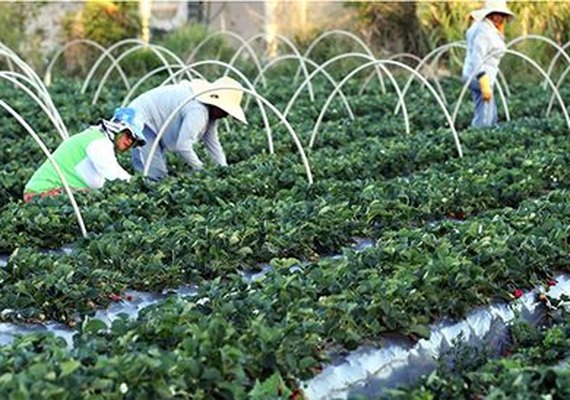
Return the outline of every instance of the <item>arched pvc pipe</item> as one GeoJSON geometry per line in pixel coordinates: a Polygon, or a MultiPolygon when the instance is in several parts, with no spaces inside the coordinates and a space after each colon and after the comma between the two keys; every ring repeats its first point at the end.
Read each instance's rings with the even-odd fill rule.
{"type": "MultiPolygon", "coordinates": [[[[103,60],[116,49],[124,45],[132,44],[135,45],[144,46],[150,49],[161,61],[165,65],[169,64],[162,54],[161,51],[170,56],[174,59],[176,63],[183,64],[182,60],[168,49],[158,45],[152,45],[138,39],[125,39],[114,44],[106,49],[104,53],[97,59],[88,73],[81,90],[82,95],[86,92],[88,86],[94,74],[103,60]]],[[[127,81],[126,89],[130,88],[127,81]]],[[[113,70],[113,64],[109,69],[113,70]]]]}
{"type": "MultiPolygon", "coordinates": [[[[310,54],[319,42],[332,35],[337,35],[347,37],[355,42],[364,49],[365,53],[372,58],[377,59],[369,47],[364,43],[362,39],[353,33],[348,31],[335,29],[325,32],[316,38],[309,46],[302,56],[308,59],[310,54]]],[[[383,79],[379,70],[377,70],[377,75],[379,79],[383,93],[386,91],[385,85],[383,79]]],[[[295,75],[295,81],[297,80],[300,72],[299,68],[295,75]]]]}
{"type": "MultiPolygon", "coordinates": [[[[521,42],[529,40],[534,40],[543,42],[549,44],[557,50],[556,59],[561,55],[562,55],[570,65],[570,56],[566,53],[564,48],[556,43],[551,39],[541,35],[531,34],[529,35],[525,35],[515,38],[508,43],[507,43],[506,47],[509,48],[521,42]]],[[[551,72],[550,67],[546,75],[550,77],[551,72]]],[[[543,88],[546,88],[546,79],[543,83],[543,88]]]]}
{"type": "Polygon", "coordinates": [[[6,60],[5,60],[9,70],[12,72],[14,72],[14,67],[11,60],[8,56],[5,56],[6,60]]]}
{"type": "MultiPolygon", "coordinates": [[[[497,80],[497,91],[502,104],[505,115],[506,120],[510,122],[510,112],[508,107],[508,103],[504,91],[503,93],[503,88],[499,82],[502,77],[503,81],[503,85],[508,92],[508,85],[500,69],[498,69],[497,80]]],[[[452,47],[443,46],[438,52],[433,55],[433,60],[432,65],[436,65],[440,58],[444,53],[452,48],[459,48],[466,49],[467,47],[465,43],[461,42],[455,42],[452,47]]],[[[455,124],[457,115],[454,112],[453,117],[454,124],[455,124]]],[[[395,113],[399,112],[396,108],[395,113]]]]}
{"type": "MultiPolygon", "coordinates": [[[[253,90],[243,88],[242,91],[251,95],[257,98],[265,104],[281,121],[283,123],[290,134],[300,154],[306,173],[309,184],[313,184],[313,178],[309,163],[302,145],[296,133],[288,122],[275,106],[263,97],[253,90]]],[[[231,87],[223,87],[210,89],[194,94],[176,108],[168,117],[158,133],[149,153],[147,160],[145,160],[144,175],[148,176],[152,160],[162,136],[163,136],[176,115],[181,111],[184,106],[201,95],[218,90],[235,90],[235,87],[231,87]]]]}
{"type": "MultiPolygon", "coordinates": [[[[462,41],[458,41],[445,44],[442,46],[437,47],[428,53],[420,62],[415,69],[417,72],[421,71],[422,67],[433,57],[443,52],[456,47],[466,48],[465,41],[461,40],[462,41]]],[[[416,75],[412,74],[407,80],[403,91],[405,96],[416,75]]],[[[400,104],[399,102],[394,111],[394,115],[398,113],[400,109],[400,104]]]]}
{"type": "MultiPolygon", "coordinates": [[[[88,45],[94,47],[100,51],[105,54],[105,48],[98,43],[94,41],[86,39],[76,39],[66,43],[63,47],[60,48],[50,62],[46,70],[44,77],[44,81],[45,85],[49,87],[51,84],[51,71],[56,62],[59,58],[66,50],[72,46],[80,44],[88,45]]],[[[115,59],[111,54],[107,54],[107,56],[113,65],[118,71],[126,87],[128,87],[129,83],[126,75],[123,69],[116,63],[115,59]]]]}
{"type": "MultiPolygon", "coordinates": [[[[208,42],[212,39],[218,36],[228,36],[233,38],[239,41],[246,48],[253,59],[253,61],[257,69],[261,72],[262,68],[258,58],[255,52],[251,46],[242,36],[230,31],[223,31],[221,32],[215,32],[209,35],[200,42],[194,49],[186,59],[186,64],[193,60],[195,56],[202,47],[208,42]]],[[[266,81],[262,74],[262,84],[266,87],[266,81]]]]}
{"type": "MultiPolygon", "coordinates": [[[[507,100],[502,88],[501,85],[497,84],[497,91],[502,104],[505,115],[506,120],[509,121],[511,120],[510,115],[510,113],[507,100]]],[[[454,112],[453,117],[454,123],[456,120],[457,114],[454,112]]],[[[458,113],[458,109],[456,109],[457,111],[458,113]]],[[[469,82],[471,81],[470,79],[469,82]]]]}
{"type": "Polygon", "coordinates": [[[24,61],[12,50],[7,46],[0,42],[0,55],[5,55],[8,59],[16,64],[25,74],[27,76],[35,82],[35,86],[41,89],[44,93],[48,93],[47,89],[43,84],[41,80],[32,68],[24,61]]]}
{"type": "MultiPolygon", "coordinates": [[[[465,48],[465,41],[458,41],[456,42],[448,43],[441,46],[437,47],[428,53],[420,62],[416,67],[417,72],[421,71],[422,67],[428,63],[429,59],[442,52],[455,47],[461,47],[465,48]]],[[[415,76],[413,73],[407,80],[403,90],[404,98],[410,87],[410,86],[414,80],[415,76]]],[[[401,105],[399,101],[394,110],[394,114],[398,114],[400,110],[401,105]]]]}
{"type": "Polygon", "coordinates": [[[414,60],[417,64],[421,63],[422,59],[418,56],[411,53],[407,53],[403,52],[405,53],[399,53],[391,55],[385,59],[397,61],[396,60],[400,59],[409,59],[414,60]]]}
{"type": "MultiPolygon", "coordinates": [[[[570,118],[568,114],[564,103],[557,89],[550,78],[542,68],[533,60],[529,57],[519,52],[513,50],[507,49],[505,51],[506,54],[511,54],[520,58],[526,61],[539,71],[542,76],[547,80],[549,84],[557,98],[564,114],[568,128],[570,129],[570,118]]],[[[454,112],[453,122],[455,120],[456,116],[460,107],[462,103],[463,98],[467,90],[469,84],[473,79],[477,70],[490,58],[494,56],[498,52],[492,52],[486,56],[467,82],[464,86],[462,90],[454,112]]]]}
{"type": "MultiPolygon", "coordinates": [[[[416,66],[415,70],[418,71],[427,63],[430,58],[435,57],[436,60],[445,52],[453,48],[461,48],[465,49],[466,45],[464,41],[456,41],[439,47],[433,50],[429,53],[423,58],[421,63],[416,66]]],[[[498,79],[497,84],[498,90],[503,101],[503,105],[505,108],[505,112],[507,116],[509,115],[508,110],[503,92],[498,79]]],[[[405,85],[403,91],[404,98],[414,78],[413,74],[408,80],[405,85]]],[[[511,95],[506,82],[499,69],[499,77],[503,79],[503,84],[508,95],[511,95]]],[[[394,110],[394,114],[397,114],[401,105],[399,102],[394,110]]]]}
{"type": "MultiPolygon", "coordinates": [[[[450,115],[442,100],[438,95],[436,91],[422,75],[418,72],[405,64],[391,60],[374,60],[360,66],[351,71],[338,86],[340,87],[353,76],[357,73],[369,67],[377,65],[381,65],[385,67],[385,64],[397,66],[417,75],[420,80],[429,90],[439,104],[450,126],[458,154],[461,159],[463,154],[459,138],[450,115]]],[[[320,113],[312,133],[310,144],[310,148],[314,142],[319,126],[330,103],[338,90],[338,87],[329,97],[320,113]]],[[[405,103],[404,103],[403,110],[405,110],[405,103]]],[[[389,72],[386,68],[384,72],[389,72]]]]}
{"type": "MultiPolygon", "coordinates": [[[[501,87],[498,83],[497,85],[497,89],[505,115],[506,120],[510,122],[510,112],[508,107],[508,103],[501,87]]],[[[464,88],[468,88],[471,82],[475,76],[477,72],[477,68],[472,74],[465,85],[464,88]]],[[[453,116],[453,120],[454,124],[455,124],[459,110],[456,103],[456,107],[454,110],[453,116]]],[[[461,94],[461,100],[465,94],[461,94]]]]}
{"type": "MultiPolygon", "coordinates": [[[[121,107],[125,107],[129,102],[131,98],[136,91],[142,84],[153,76],[163,71],[168,70],[172,70],[181,69],[187,67],[172,64],[164,66],[158,67],[151,71],[146,74],[135,83],[131,88],[123,100],[121,107]]],[[[192,76],[191,75],[192,73],[199,77],[199,78],[204,79],[204,76],[198,72],[192,69],[185,69],[188,73],[187,75],[191,80],[192,76]]]]}
{"type": "MultiPolygon", "coordinates": [[[[559,50],[553,58],[548,68],[547,73],[550,77],[554,69],[554,67],[556,63],[560,57],[561,51],[559,50]]],[[[562,50],[565,54],[569,54],[565,51],[570,47],[570,42],[568,42],[562,46],[562,50]]],[[[543,84],[543,88],[546,88],[548,82],[544,81],[543,84]]]]}
{"type": "MultiPolygon", "coordinates": [[[[376,60],[375,58],[363,53],[347,53],[340,55],[336,56],[328,60],[322,64],[315,70],[302,83],[297,89],[290,99],[283,114],[286,117],[288,113],[293,106],[296,100],[302,91],[307,82],[314,78],[319,72],[323,70],[328,66],[340,60],[351,57],[362,58],[368,61],[376,60]]],[[[404,116],[405,125],[409,127],[409,121],[407,111],[407,109],[404,105],[403,118],[404,116]]],[[[396,90],[398,94],[402,96],[401,100],[404,102],[403,94],[400,90],[398,85],[396,85],[397,89],[396,90]]],[[[375,67],[378,71],[381,68],[378,63],[375,67]]]]}
{"type": "Polygon", "coordinates": [[[30,87],[34,89],[36,94],[43,100],[46,107],[49,102],[48,99],[52,98],[47,92],[43,90],[43,88],[37,86],[37,83],[27,75],[23,74],[19,72],[11,71],[3,71],[3,73],[14,78],[25,82],[30,87]]]}
{"type": "MultiPolygon", "coordinates": [[[[289,54],[290,55],[285,55],[275,58],[268,63],[264,65],[264,74],[271,67],[279,62],[291,59],[297,59],[302,56],[293,55],[289,54]]],[[[338,92],[341,97],[351,120],[354,120],[354,115],[352,110],[347,100],[342,91],[338,92]]],[[[337,83],[327,71],[323,69],[321,71],[324,75],[334,87],[337,87],[337,83]]],[[[318,68],[319,64],[309,59],[304,59],[305,63],[310,63],[313,67],[318,68]]],[[[259,74],[253,81],[253,85],[255,86],[259,78],[259,74]]],[[[244,106],[244,110],[246,110],[249,104],[249,97],[244,106]]]]}
{"type": "MultiPolygon", "coordinates": [[[[100,95],[100,93],[105,83],[113,69],[112,67],[107,69],[98,86],[92,102],[93,106],[96,103],[100,95]]],[[[154,48],[147,45],[136,45],[121,53],[116,60],[119,64],[121,60],[130,54],[136,51],[142,50],[148,48],[154,48]]],[[[162,62],[163,62],[166,67],[170,65],[163,57],[159,57],[162,62]]],[[[172,72],[169,68],[169,72],[172,76],[172,72]]],[[[183,66],[184,64],[180,62],[180,66],[183,66]]],[[[159,53],[155,52],[158,56],[159,53]]]]}
{"type": "Polygon", "coordinates": [[[36,94],[12,75],[17,75],[16,73],[6,72],[0,71],[0,79],[4,79],[9,81],[21,89],[27,94],[39,105],[43,112],[47,114],[48,117],[53,124],[63,141],[68,138],[67,132],[61,129],[59,122],[52,112],[39,98],[36,94]]]}
{"type": "MultiPolygon", "coordinates": [[[[503,106],[503,108],[505,115],[506,120],[509,121],[511,120],[508,105],[505,94],[503,92],[501,85],[497,84],[497,90],[503,106]]],[[[507,87],[506,84],[505,87],[507,87]]]]}
{"type": "Polygon", "coordinates": [[[69,137],[67,129],[58,111],[55,107],[56,106],[50,107],[51,101],[51,97],[42,90],[36,86],[36,83],[28,77],[19,73],[6,71],[2,72],[0,70],[0,77],[10,81],[11,82],[22,89],[39,104],[42,109],[49,117],[52,121],[56,129],[62,138],[64,140],[69,137]],[[36,90],[35,93],[27,86],[23,85],[21,81],[25,81],[30,86],[36,90]]]}
{"type": "Polygon", "coordinates": [[[506,79],[502,71],[499,68],[498,73],[498,79],[497,79],[499,91],[502,93],[502,90],[504,90],[507,97],[510,97],[511,95],[510,87],[509,87],[506,79]]]}
{"type": "MultiPolygon", "coordinates": [[[[161,83],[162,86],[173,80],[179,75],[185,72],[186,70],[198,67],[204,65],[215,65],[228,68],[240,78],[251,91],[255,92],[255,87],[247,77],[237,68],[224,62],[217,60],[207,60],[193,63],[178,71],[161,83]]],[[[271,129],[263,103],[260,99],[256,97],[256,100],[259,106],[262,117],[266,130],[268,142],[268,146],[270,154],[274,154],[274,149],[271,129]]],[[[227,119],[223,121],[227,123],[227,119]]]]}
{"type": "Polygon", "coordinates": [[[7,46],[0,42],[0,56],[4,55],[10,62],[14,62],[20,69],[29,79],[33,81],[33,86],[37,88],[44,93],[49,94],[46,87],[38,76],[32,68],[24,61],[12,50],[7,46]]]}
{"type": "Polygon", "coordinates": [[[56,115],[61,129],[68,135],[67,130],[56,107],[55,107],[47,89],[41,80],[29,65],[19,58],[19,56],[6,46],[0,43],[0,55],[5,55],[10,59],[23,71],[25,75],[18,74],[18,76],[22,76],[22,79],[26,80],[37,92],[44,100],[44,104],[51,110],[54,115],[56,115]]]}
{"type": "MultiPolygon", "coordinates": [[[[299,65],[303,72],[306,78],[308,75],[308,71],[305,63],[305,59],[301,55],[301,54],[293,42],[286,37],[277,33],[274,37],[278,40],[286,44],[293,52],[298,58],[300,65],[299,65]]],[[[253,36],[248,39],[246,43],[250,44],[259,39],[263,39],[267,41],[267,33],[262,33],[253,36]]],[[[232,66],[245,47],[243,43],[234,54],[229,63],[232,66]]],[[[313,88],[311,83],[308,87],[310,99],[314,103],[314,93],[313,88]]],[[[258,75],[256,78],[256,82],[260,76],[264,78],[263,72],[267,69],[264,67],[262,71],[258,75]]],[[[227,69],[224,76],[230,71],[227,69]]]]}
{"type": "MultiPolygon", "coordinates": [[[[499,68],[498,73],[497,84],[498,92],[504,100],[505,96],[503,93],[503,87],[505,93],[507,97],[511,97],[511,93],[506,79],[504,75],[499,68]]],[[[447,49],[439,52],[434,56],[431,63],[432,67],[438,64],[441,56],[451,49],[447,49]]],[[[467,45],[464,43],[457,46],[458,48],[467,49],[467,45]]],[[[505,107],[505,112],[508,117],[508,108],[505,107]]],[[[507,101],[503,101],[504,106],[507,101]]]]}
{"type": "MultiPolygon", "coordinates": [[[[436,88],[438,91],[440,96],[447,106],[447,100],[445,96],[444,92],[435,73],[431,65],[426,65],[428,71],[431,76],[436,88]]],[[[423,60],[419,57],[410,53],[399,53],[390,56],[385,59],[392,60],[396,60],[400,58],[408,58],[414,60],[419,64],[423,60]]],[[[361,87],[359,91],[359,95],[363,94],[365,89],[370,82],[370,81],[375,73],[371,73],[366,79],[361,87]]]]}
{"type": "MultiPolygon", "coordinates": [[[[564,71],[561,75],[556,85],[556,88],[559,92],[559,89],[566,77],[570,71],[570,64],[564,71]]],[[[546,117],[549,117],[554,103],[555,98],[555,94],[553,93],[550,99],[546,114],[546,117]]]]}
{"type": "Polygon", "coordinates": [[[72,192],[59,166],[41,139],[23,118],[20,114],[19,114],[0,98],[0,106],[10,113],[26,130],[32,137],[40,147],[54,168],[60,179],[64,187],[66,193],[74,210],[79,225],[84,238],[87,238],[87,233],[83,219],[72,192]]]}

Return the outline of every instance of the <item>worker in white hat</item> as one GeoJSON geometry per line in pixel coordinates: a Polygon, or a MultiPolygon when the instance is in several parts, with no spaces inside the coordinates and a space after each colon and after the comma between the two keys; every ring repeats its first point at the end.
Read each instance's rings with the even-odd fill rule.
{"type": "Polygon", "coordinates": [[[165,152],[174,152],[180,155],[190,167],[196,170],[203,169],[203,163],[196,153],[194,147],[198,142],[202,141],[215,163],[221,166],[227,166],[227,160],[219,140],[217,130],[217,121],[229,115],[243,123],[247,123],[243,110],[240,105],[243,94],[243,87],[232,78],[222,77],[212,83],[199,79],[157,87],[140,95],[131,102],[128,107],[136,110],[136,118],[144,124],[145,145],[135,149],[132,154],[133,168],[142,173],[147,162],[147,158],[159,132],[168,118],[177,108],[194,95],[198,95],[183,107],[174,118],[161,138],[150,165],[148,176],[154,180],[160,180],[168,174],[165,152]]]}
{"type": "Polygon", "coordinates": [[[471,13],[473,23],[466,33],[467,51],[462,75],[465,82],[474,74],[474,78],[469,85],[475,104],[475,111],[471,126],[478,127],[487,127],[494,126],[497,122],[497,108],[493,93],[493,88],[497,78],[500,60],[504,56],[506,47],[504,37],[505,25],[508,20],[514,18],[514,14],[508,8],[505,0],[486,0],[484,7],[471,13]]]}

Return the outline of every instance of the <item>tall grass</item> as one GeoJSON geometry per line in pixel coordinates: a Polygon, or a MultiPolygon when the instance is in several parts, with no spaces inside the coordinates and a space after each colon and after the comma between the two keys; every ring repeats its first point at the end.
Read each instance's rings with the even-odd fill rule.
{"type": "MultiPolygon", "coordinates": [[[[483,2],[458,0],[443,2],[418,2],[350,3],[346,6],[356,10],[358,16],[356,27],[379,51],[388,50],[393,53],[398,52],[413,52],[421,55],[443,44],[464,39],[465,33],[469,26],[469,13],[482,6],[483,2]]],[[[506,41],[521,35],[536,34],[547,36],[562,46],[570,40],[570,1],[555,1],[549,0],[537,2],[508,2],[509,7],[516,14],[516,18],[506,26],[506,41]]],[[[516,51],[520,51],[531,57],[546,68],[556,51],[553,47],[538,41],[529,40],[513,47],[516,51]]],[[[449,53],[446,58],[449,68],[455,71],[463,64],[464,53],[461,49],[449,53]]],[[[517,63],[519,71],[526,74],[529,70],[520,69],[521,61],[512,57],[507,57],[504,62],[506,67],[512,63],[517,63]]],[[[560,68],[568,66],[561,59],[560,68]]]]}
{"type": "MultiPolygon", "coordinates": [[[[522,35],[537,34],[545,36],[562,45],[570,41],[570,2],[550,1],[536,2],[508,2],[509,8],[516,14],[516,18],[506,25],[506,41],[522,35]]],[[[482,3],[458,1],[443,3],[419,3],[417,10],[417,18],[428,39],[431,49],[450,41],[463,40],[469,24],[469,12],[481,7],[482,3]]],[[[546,67],[556,52],[553,47],[539,41],[529,40],[515,46],[514,49],[528,55],[540,64],[546,67]]],[[[453,52],[449,60],[452,67],[460,65],[463,59],[453,52]]],[[[506,67],[511,63],[521,64],[519,60],[508,56],[505,60],[506,67]]],[[[561,66],[565,63],[561,62],[561,66]]]]}

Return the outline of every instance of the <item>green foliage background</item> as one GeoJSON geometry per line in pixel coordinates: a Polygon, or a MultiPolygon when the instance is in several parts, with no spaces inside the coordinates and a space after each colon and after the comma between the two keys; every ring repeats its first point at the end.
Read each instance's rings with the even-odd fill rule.
{"type": "MultiPolygon", "coordinates": [[[[124,39],[138,38],[141,30],[141,24],[138,8],[138,3],[134,1],[126,2],[103,0],[88,0],[78,11],[69,11],[61,21],[62,34],[60,39],[61,43],[79,39],[87,39],[106,47],[124,39]]],[[[38,45],[42,40],[42,31],[32,36],[26,30],[26,26],[37,14],[44,3],[1,3],[0,8],[0,41],[21,55],[27,61],[32,63],[37,71],[43,71],[53,54],[42,55],[38,45]]],[[[206,26],[198,24],[188,24],[174,31],[166,33],[153,32],[152,43],[166,47],[185,60],[191,52],[209,33],[206,26]]],[[[63,56],[62,64],[68,75],[85,75],[101,53],[91,46],[77,45],[67,49],[63,56]]],[[[143,49],[127,57],[121,64],[127,73],[142,74],[163,64],[152,51],[143,49]]],[[[215,38],[200,50],[198,55],[200,59],[215,58],[229,60],[234,51],[220,38],[215,38]]]]}
{"type": "MultiPolygon", "coordinates": [[[[409,52],[422,55],[443,44],[464,39],[465,33],[469,25],[469,12],[482,6],[482,2],[464,1],[440,2],[348,2],[347,7],[356,10],[358,17],[356,27],[376,48],[386,50],[391,53],[409,52]]],[[[570,41],[570,2],[548,1],[538,2],[508,2],[508,6],[516,15],[516,19],[508,24],[506,31],[507,40],[521,35],[538,34],[550,38],[562,45],[570,41]]],[[[517,46],[516,50],[523,51],[544,66],[556,52],[552,47],[535,41],[528,41],[517,46]]],[[[452,62],[452,67],[458,67],[462,59],[462,52],[452,53],[449,58],[452,62]]]]}
{"type": "Polygon", "coordinates": [[[89,39],[97,42],[103,46],[109,46],[119,40],[130,37],[136,37],[140,30],[140,22],[138,17],[137,6],[137,2],[126,2],[96,1],[92,0],[85,3],[83,9],[76,13],[69,13],[63,24],[63,28],[65,33],[66,39],[89,39]]]}
{"type": "MultiPolygon", "coordinates": [[[[41,31],[27,32],[26,28],[28,21],[36,15],[41,4],[37,3],[5,2],[0,2],[0,42],[12,49],[25,56],[26,60],[34,66],[40,66],[43,62],[39,49],[42,33],[41,31]],[[28,40],[21,40],[25,35],[28,40]]],[[[0,56],[0,66],[5,65],[5,60],[0,56]]]]}
{"type": "MultiPolygon", "coordinates": [[[[465,32],[469,25],[468,12],[481,6],[482,2],[465,1],[429,2],[425,1],[409,2],[350,2],[346,3],[347,7],[357,15],[352,24],[344,28],[357,33],[372,45],[378,55],[406,52],[422,55],[441,44],[464,39],[465,32]]],[[[115,2],[108,0],[91,0],[84,3],[80,11],[70,12],[62,22],[62,42],[77,39],[91,39],[105,46],[126,38],[136,38],[141,30],[137,2],[115,2]]],[[[534,2],[508,2],[509,6],[518,17],[507,26],[507,39],[529,34],[540,34],[552,39],[561,45],[570,41],[570,2],[552,1],[534,2]]],[[[31,32],[25,27],[45,3],[2,2],[0,6],[0,41],[20,54],[40,72],[52,55],[42,53],[40,47],[45,33],[41,29],[31,32]]],[[[165,34],[153,33],[153,43],[164,45],[184,59],[208,33],[206,25],[188,24],[178,30],[165,34]]],[[[65,67],[68,73],[83,75],[99,53],[86,46],[75,46],[65,53],[65,67]]],[[[525,41],[514,48],[528,55],[546,67],[556,51],[553,47],[537,41],[525,41]]],[[[147,51],[140,51],[125,61],[126,67],[134,73],[141,73],[160,64],[155,55],[147,51]]],[[[215,38],[200,50],[199,58],[216,58],[227,60],[231,58],[230,46],[220,38],[215,38]]],[[[312,54],[317,61],[321,61],[348,49],[345,41],[327,41],[312,54]]],[[[457,72],[463,61],[463,49],[451,51],[445,60],[452,71],[457,72]]],[[[298,34],[294,39],[301,48],[305,47],[322,32],[311,31],[298,34]]],[[[508,71],[510,64],[519,61],[507,56],[503,62],[508,71]]],[[[527,75],[530,70],[518,69],[521,75],[527,75]]]]}
{"type": "MultiPolygon", "coordinates": [[[[123,39],[137,37],[140,30],[140,22],[138,15],[136,2],[114,2],[103,0],[89,0],[79,11],[68,13],[62,21],[63,42],[80,39],[86,39],[94,41],[105,47],[109,46],[123,39]]],[[[65,53],[66,69],[71,72],[80,72],[85,73],[99,54],[92,51],[87,46],[77,46],[65,53]]]]}

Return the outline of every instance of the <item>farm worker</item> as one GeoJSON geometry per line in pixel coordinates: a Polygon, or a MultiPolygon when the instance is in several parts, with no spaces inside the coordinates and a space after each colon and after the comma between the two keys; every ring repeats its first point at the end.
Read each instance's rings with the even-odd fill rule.
{"type": "MultiPolygon", "coordinates": [[[[128,181],[131,175],[120,166],[117,160],[115,151],[124,152],[134,146],[144,146],[144,137],[142,133],[143,125],[138,125],[134,119],[135,114],[134,110],[127,108],[117,108],[111,121],[100,119],[97,124],[78,134],[72,136],[62,142],[52,155],[54,159],[71,189],[81,190],[101,188],[107,180],[121,180],[128,181]]],[[[64,186],[55,168],[48,158],[32,176],[26,185],[24,191],[24,199],[27,203],[35,196],[52,196],[62,193],[64,186]]]]}
{"type": "Polygon", "coordinates": [[[497,123],[497,108],[493,92],[493,87],[497,78],[499,63],[506,50],[504,35],[505,25],[507,20],[514,18],[514,14],[509,10],[505,0],[487,0],[484,7],[471,13],[474,22],[466,32],[467,51],[462,74],[463,78],[466,82],[474,74],[469,87],[475,103],[475,113],[471,125],[475,127],[491,127],[497,123]]]}
{"type": "Polygon", "coordinates": [[[223,77],[211,83],[201,78],[158,87],[139,95],[128,106],[136,110],[137,117],[144,125],[145,145],[134,150],[132,154],[133,168],[138,171],[143,171],[148,159],[150,151],[157,138],[158,134],[172,114],[181,106],[182,107],[171,120],[159,142],[150,164],[148,176],[154,180],[160,180],[168,174],[165,152],[176,152],[194,170],[203,169],[203,163],[196,153],[194,147],[201,140],[215,163],[221,166],[227,166],[227,160],[219,140],[217,130],[217,121],[229,115],[243,123],[247,123],[243,110],[240,105],[243,94],[243,87],[232,78],[223,77]]]}

